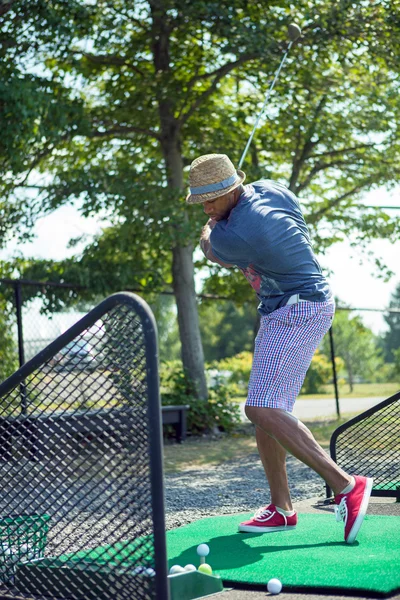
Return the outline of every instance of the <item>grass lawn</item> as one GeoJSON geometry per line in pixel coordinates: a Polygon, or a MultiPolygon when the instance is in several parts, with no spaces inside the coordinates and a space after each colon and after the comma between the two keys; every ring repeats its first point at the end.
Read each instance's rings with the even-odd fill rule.
{"type": "MultiPolygon", "coordinates": [[[[376,397],[389,397],[396,393],[400,390],[400,383],[362,383],[358,384],[355,384],[352,392],[351,393],[348,384],[339,385],[339,397],[342,398],[376,397]]],[[[325,393],[313,395],[300,395],[298,399],[315,399],[334,398],[334,390],[333,385],[325,386],[325,393]]]]}
{"type": "MultiPolygon", "coordinates": [[[[257,453],[257,447],[254,434],[254,427],[250,424],[243,424],[238,428],[238,432],[230,435],[197,437],[189,438],[183,444],[169,443],[164,446],[164,469],[166,474],[176,473],[193,469],[207,468],[224,463],[224,462],[257,453]]],[[[328,418],[305,422],[318,442],[323,447],[328,448],[331,435],[337,427],[357,414],[357,413],[343,415],[340,419],[328,418]]]]}
{"type": "MultiPolygon", "coordinates": [[[[208,468],[224,462],[257,453],[257,448],[254,433],[254,427],[250,424],[242,424],[238,428],[236,433],[229,435],[197,437],[189,438],[183,444],[169,443],[164,444],[164,463],[165,473],[178,473],[186,470],[208,468]]],[[[400,390],[400,384],[391,383],[383,384],[355,384],[353,392],[350,394],[348,384],[339,387],[339,398],[377,397],[389,397],[400,390]]],[[[321,446],[328,449],[331,435],[335,429],[358,413],[344,414],[340,419],[329,417],[306,422],[305,423],[321,446]]],[[[317,395],[301,395],[298,399],[327,399],[334,398],[333,386],[326,386],[326,393],[317,395]]],[[[245,402],[245,396],[232,398],[233,402],[245,402]]]]}
{"type": "Polygon", "coordinates": [[[250,430],[250,424],[246,433],[234,433],[229,435],[197,437],[189,437],[184,443],[180,444],[173,443],[164,445],[164,469],[166,474],[194,469],[209,468],[227,461],[249,455],[258,452],[254,435],[250,430]]]}
{"type": "MultiPolygon", "coordinates": [[[[387,398],[400,391],[400,383],[363,383],[361,384],[355,384],[352,392],[350,392],[348,384],[339,385],[339,398],[351,398],[382,397],[387,398]]],[[[334,389],[332,385],[324,386],[326,392],[319,394],[312,394],[308,395],[302,394],[298,396],[299,400],[305,399],[309,400],[330,399],[335,397],[334,393],[334,389]]],[[[244,396],[239,396],[231,399],[233,401],[239,403],[244,402],[247,398],[244,396]]]]}

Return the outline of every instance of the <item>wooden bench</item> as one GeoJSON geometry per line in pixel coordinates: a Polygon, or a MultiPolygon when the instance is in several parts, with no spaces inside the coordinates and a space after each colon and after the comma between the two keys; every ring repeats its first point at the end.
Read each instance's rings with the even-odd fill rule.
{"type": "MultiPolygon", "coordinates": [[[[128,428],[131,424],[136,412],[136,419],[143,419],[143,407],[137,407],[132,409],[123,408],[83,410],[68,412],[64,411],[8,418],[4,417],[0,418],[0,457],[8,461],[12,456],[12,441],[14,437],[22,439],[23,446],[29,450],[29,457],[33,459],[43,454],[51,437],[56,436],[62,436],[71,438],[77,434],[88,435],[92,434],[97,435],[116,431],[117,435],[126,427],[128,432],[128,428]]],[[[162,406],[162,424],[174,426],[177,443],[180,443],[186,439],[187,427],[187,417],[188,405],[162,406]]]]}

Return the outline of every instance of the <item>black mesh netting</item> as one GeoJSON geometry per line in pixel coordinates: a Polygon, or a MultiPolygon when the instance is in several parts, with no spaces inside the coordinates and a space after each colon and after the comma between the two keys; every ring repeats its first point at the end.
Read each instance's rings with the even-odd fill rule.
{"type": "Polygon", "coordinates": [[[372,477],[374,478],[373,489],[373,495],[385,495],[400,496],[400,393],[368,411],[363,415],[339,428],[337,433],[333,436],[331,446],[331,453],[337,464],[349,473],[372,477]]]}
{"type": "MultiPolygon", "coordinates": [[[[0,595],[20,595],[80,599],[153,598],[155,585],[155,548],[151,477],[149,408],[145,334],[142,321],[129,304],[117,304],[69,341],[52,357],[35,369],[0,399],[0,595]]],[[[162,470],[159,475],[162,495],[162,470]]]]}

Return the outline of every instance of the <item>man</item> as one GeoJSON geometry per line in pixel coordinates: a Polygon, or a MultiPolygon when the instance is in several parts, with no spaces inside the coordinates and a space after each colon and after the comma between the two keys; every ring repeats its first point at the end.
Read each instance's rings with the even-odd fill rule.
{"type": "Polygon", "coordinates": [[[239,524],[239,531],[257,533],[293,529],[297,524],[297,516],[292,506],[286,471],[286,452],[290,453],[319,474],[335,493],[336,513],[345,523],[345,542],[353,543],[366,513],[372,486],[372,479],[348,474],[338,467],[317,443],[308,429],[291,412],[315,350],[330,327],[334,313],[334,302],[330,288],[313,253],[308,231],[298,202],[294,194],[283,186],[270,180],[263,180],[244,186],[245,173],[236,170],[228,157],[222,154],[211,154],[199,157],[192,163],[190,171],[190,193],[186,199],[189,204],[202,204],[209,219],[202,232],[200,242],[204,254],[209,260],[227,268],[235,266],[241,270],[254,289],[260,301],[258,309],[261,314],[260,328],[255,343],[255,349],[246,405],[246,415],[256,427],[257,446],[270,488],[271,504],[260,509],[251,520],[239,524]]]}

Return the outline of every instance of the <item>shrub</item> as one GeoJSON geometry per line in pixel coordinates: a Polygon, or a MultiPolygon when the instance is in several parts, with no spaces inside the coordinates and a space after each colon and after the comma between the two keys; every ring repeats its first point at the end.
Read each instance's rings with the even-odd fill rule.
{"type": "Polygon", "coordinates": [[[240,410],[238,405],[229,401],[232,395],[229,386],[218,384],[209,390],[209,401],[200,400],[196,398],[194,385],[185,372],[179,360],[162,363],[160,376],[161,382],[162,405],[186,404],[190,406],[187,417],[188,432],[195,435],[211,431],[216,425],[220,431],[231,432],[240,421],[240,410]]]}
{"type": "MultiPolygon", "coordinates": [[[[300,393],[303,394],[312,394],[324,392],[323,386],[329,383],[332,379],[333,375],[331,362],[326,355],[323,354],[317,349],[313,357],[300,393]]],[[[337,373],[343,368],[343,361],[340,357],[336,357],[335,362],[337,373]]]]}
{"type": "Polygon", "coordinates": [[[400,380],[400,348],[399,348],[395,350],[391,350],[394,358],[393,369],[393,381],[399,382],[400,380]]]}
{"type": "Polygon", "coordinates": [[[245,351],[234,356],[223,359],[215,363],[215,367],[222,371],[230,371],[232,374],[228,382],[230,383],[236,384],[241,387],[247,387],[250,376],[253,358],[253,353],[245,351]]]}
{"type": "Polygon", "coordinates": [[[399,382],[400,378],[400,370],[398,366],[396,370],[396,363],[384,363],[375,373],[373,378],[373,382],[376,383],[399,382]]]}
{"type": "MultiPolygon", "coordinates": [[[[18,367],[18,355],[16,346],[14,341],[10,322],[0,313],[0,382],[1,382],[10,376],[18,367]]],[[[0,307],[1,312],[2,307],[0,307]]]]}

